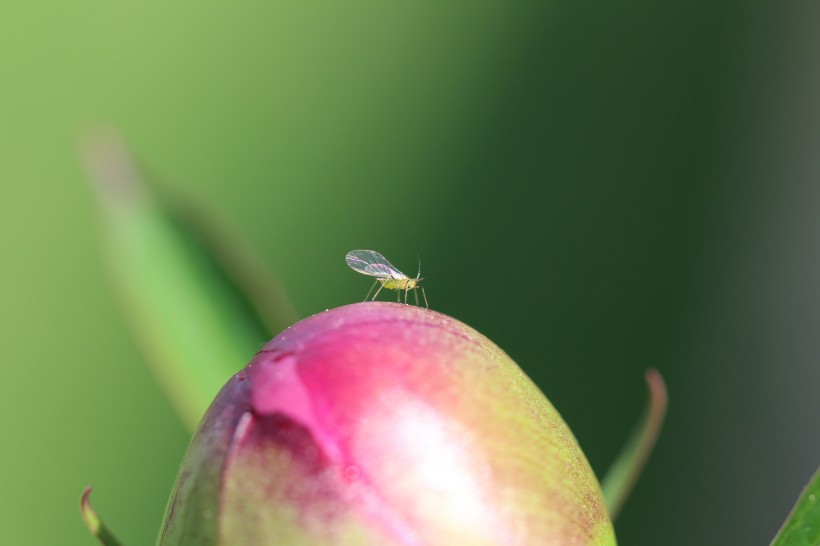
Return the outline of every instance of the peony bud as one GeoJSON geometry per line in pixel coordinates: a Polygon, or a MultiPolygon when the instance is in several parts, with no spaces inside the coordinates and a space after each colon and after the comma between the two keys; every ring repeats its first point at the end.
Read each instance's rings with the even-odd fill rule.
{"type": "Polygon", "coordinates": [[[411,306],[389,303],[360,303],[327,311],[297,323],[273,339],[224,387],[208,411],[186,455],[160,537],[160,546],[433,545],[615,545],[614,536],[597,480],[568,427],[541,392],[503,351],[475,330],[445,315],[411,306]]]}

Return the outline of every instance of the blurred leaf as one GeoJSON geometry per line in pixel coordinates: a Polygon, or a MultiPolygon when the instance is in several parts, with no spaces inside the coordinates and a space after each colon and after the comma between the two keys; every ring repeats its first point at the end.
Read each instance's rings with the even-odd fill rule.
{"type": "Polygon", "coordinates": [[[295,314],[283,291],[261,262],[238,237],[211,213],[207,219],[195,213],[189,203],[176,203],[157,192],[150,192],[142,176],[116,133],[110,132],[88,140],[84,149],[85,163],[97,189],[103,211],[102,235],[104,252],[114,286],[127,319],[154,372],[185,424],[193,431],[208,405],[231,375],[240,369],[270,337],[296,320],[295,314]]]}
{"type": "Polygon", "coordinates": [[[771,544],[773,546],[815,546],[820,543],[820,470],[818,470],[805,488],[786,521],[771,544]]]}
{"type": "Polygon", "coordinates": [[[120,546],[119,542],[102,522],[94,510],[90,502],[91,487],[87,487],[83,493],[81,500],[81,515],[85,524],[91,533],[105,546],[120,546]]]}
{"type": "Polygon", "coordinates": [[[616,460],[610,468],[603,481],[602,488],[604,496],[610,516],[614,521],[635,485],[652,451],[662,426],[666,411],[668,399],[665,385],[662,377],[657,370],[651,369],[646,372],[645,378],[647,382],[649,397],[644,416],[633,432],[616,460]]]}

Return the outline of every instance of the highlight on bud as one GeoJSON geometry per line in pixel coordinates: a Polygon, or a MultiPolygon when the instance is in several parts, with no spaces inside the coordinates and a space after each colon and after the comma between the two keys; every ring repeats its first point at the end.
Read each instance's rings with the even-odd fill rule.
{"type": "Polygon", "coordinates": [[[568,427],[542,393],[504,352],[475,330],[443,314],[394,303],[367,302],[337,308],[303,320],[275,337],[225,386],[210,407],[184,459],[159,539],[160,546],[197,545],[205,546],[334,545],[612,545],[616,542],[598,482],[568,427]]]}

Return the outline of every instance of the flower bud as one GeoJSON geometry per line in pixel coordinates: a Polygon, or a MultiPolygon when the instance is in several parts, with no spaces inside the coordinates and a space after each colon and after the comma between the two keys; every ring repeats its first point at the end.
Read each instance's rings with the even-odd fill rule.
{"type": "Polygon", "coordinates": [[[162,546],[373,545],[385,546],[522,545],[615,545],[614,536],[597,480],[566,424],[546,398],[506,354],[475,330],[445,315],[412,306],[375,302],[355,304],[327,311],[297,323],[273,339],[221,391],[204,418],[183,463],[158,544],[162,546]]]}

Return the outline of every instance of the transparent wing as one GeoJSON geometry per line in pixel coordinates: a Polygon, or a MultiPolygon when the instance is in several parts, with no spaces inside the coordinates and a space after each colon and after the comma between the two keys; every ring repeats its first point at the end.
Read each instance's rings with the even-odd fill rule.
{"type": "Polygon", "coordinates": [[[404,274],[392,265],[384,256],[377,252],[372,250],[354,250],[347,253],[345,260],[348,266],[355,271],[370,276],[381,278],[391,278],[398,279],[407,278],[404,274]]]}

